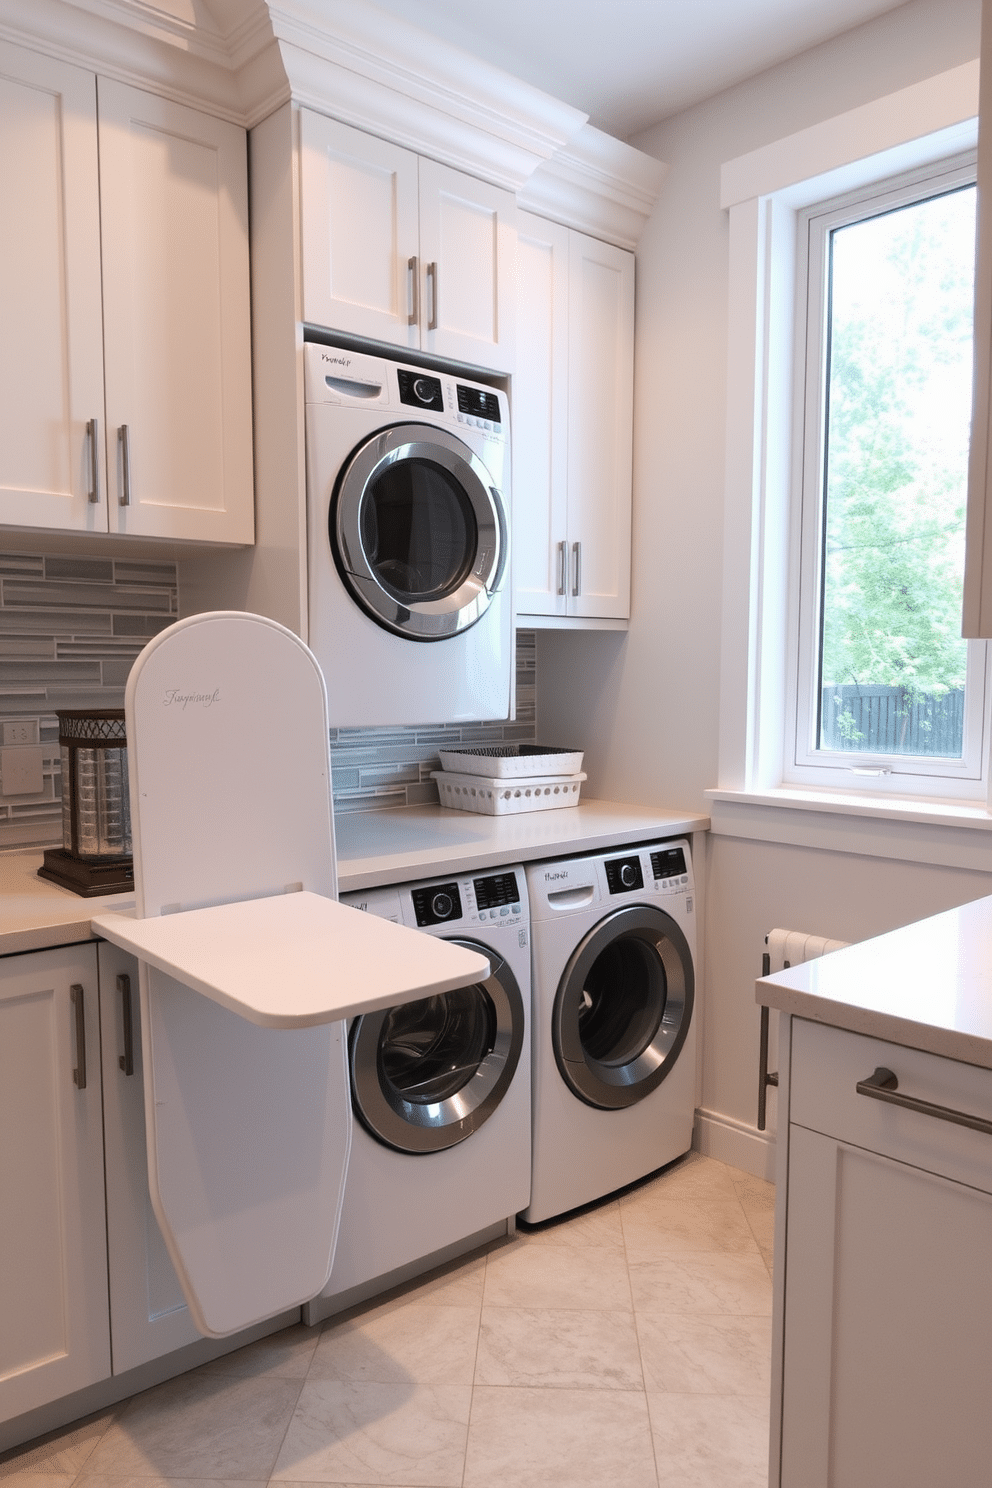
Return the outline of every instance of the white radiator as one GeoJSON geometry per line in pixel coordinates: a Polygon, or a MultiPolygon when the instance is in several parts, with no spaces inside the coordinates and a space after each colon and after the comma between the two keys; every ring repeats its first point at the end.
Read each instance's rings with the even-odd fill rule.
{"type": "Polygon", "coordinates": [[[765,936],[768,962],[767,969],[763,968],[763,975],[768,975],[845,947],[847,942],[788,929],[773,929],[765,936]]]}

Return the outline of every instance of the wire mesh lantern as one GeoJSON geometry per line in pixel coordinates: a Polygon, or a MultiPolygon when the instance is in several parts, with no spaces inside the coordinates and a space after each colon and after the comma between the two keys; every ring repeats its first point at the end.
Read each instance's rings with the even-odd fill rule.
{"type": "Polygon", "coordinates": [[[69,710],[58,712],[60,750],[63,844],[61,849],[46,849],[40,875],[86,897],[130,890],[134,887],[126,733],[123,710],[69,710]]]}

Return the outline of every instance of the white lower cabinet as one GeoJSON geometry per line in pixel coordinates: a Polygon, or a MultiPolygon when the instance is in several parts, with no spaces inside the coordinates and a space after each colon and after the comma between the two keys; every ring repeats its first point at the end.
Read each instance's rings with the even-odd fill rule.
{"type": "Polygon", "coordinates": [[[149,1202],[145,1148],[137,962],[108,944],[87,943],[0,960],[0,1420],[8,1420],[162,1356],[198,1339],[149,1202]]]}
{"type": "Polygon", "coordinates": [[[992,1455],[992,1416],[987,1407],[992,1368],[992,1135],[962,1126],[945,1116],[952,1111],[992,1121],[992,1071],[794,1018],[789,1089],[790,1122],[784,1257],[777,1257],[779,1284],[784,1274],[784,1303],[776,1330],[782,1381],[780,1470],[773,1439],[771,1482],[784,1488],[870,1488],[889,1483],[908,1488],[987,1483],[992,1455]],[[895,1074],[899,1092],[932,1107],[908,1109],[857,1091],[880,1067],[895,1074]]]}
{"type": "Polygon", "coordinates": [[[107,1226],[112,1362],[114,1374],[120,1374],[199,1339],[152,1209],[148,1188],[142,1067],[141,1020],[137,961],[106,941],[99,944],[99,967],[106,1171],[107,1226]]]}
{"type": "Polygon", "coordinates": [[[633,398],[634,254],[523,211],[519,215],[517,370],[513,385],[514,586],[517,610],[524,624],[533,616],[589,621],[629,618],[633,398]]]}
{"type": "Polygon", "coordinates": [[[108,1307],[97,958],[95,945],[77,945],[4,959],[0,971],[0,1418],[13,1417],[107,1377],[111,1371],[108,1307]]]}

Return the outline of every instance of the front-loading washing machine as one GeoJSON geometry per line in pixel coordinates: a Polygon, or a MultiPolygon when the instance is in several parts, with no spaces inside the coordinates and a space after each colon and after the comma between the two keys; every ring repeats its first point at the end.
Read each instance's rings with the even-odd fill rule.
{"type": "Polygon", "coordinates": [[[436,372],[318,343],[305,344],[309,644],[325,675],[332,726],[427,724],[507,718],[510,713],[514,639],[509,567],[509,426],[506,394],[451,372],[436,372]]]}
{"type": "Polygon", "coordinates": [[[521,865],[344,895],[340,901],[483,952],[491,963],[487,981],[354,1020],[349,1031],[349,1062],[355,1120],[340,1227],[329,1281],[322,1294],[304,1307],[304,1321],[312,1323],[510,1227],[530,1196],[531,1128],[531,955],[526,875],[521,865]]]}
{"type": "Polygon", "coordinates": [[[686,840],[671,840],[537,864],[527,869],[533,936],[533,1139],[531,1199],[521,1218],[537,1223],[608,1195],[683,1155],[691,1146],[696,1094],[695,941],[694,893],[690,847],[686,840]]]}

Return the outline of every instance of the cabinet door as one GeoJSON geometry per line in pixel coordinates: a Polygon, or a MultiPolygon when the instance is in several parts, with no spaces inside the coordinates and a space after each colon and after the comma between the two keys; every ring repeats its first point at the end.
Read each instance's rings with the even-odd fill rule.
{"type": "Polygon", "coordinates": [[[201,1336],[194,1325],[152,1209],[149,1194],[144,1109],[138,961],[106,942],[99,945],[99,970],[103,1067],[111,1337],[114,1374],[119,1374],[197,1340],[201,1336]]]}
{"type": "Polygon", "coordinates": [[[0,522],[34,527],[100,531],[108,530],[102,440],[93,438],[93,424],[101,433],[104,413],[99,208],[95,78],[90,72],[0,41],[0,461],[0,522]]]}
{"type": "Polygon", "coordinates": [[[514,370],[517,206],[511,193],[432,161],[420,159],[421,346],[424,350],[453,360],[506,372],[514,370]]]}
{"type": "Polygon", "coordinates": [[[303,317],[307,322],[406,347],[417,347],[420,341],[418,295],[419,290],[418,159],[414,153],[304,109],[300,114],[303,317]]]}
{"type": "Polygon", "coordinates": [[[111,530],[136,535],[250,544],[253,530],[246,140],[243,129],[102,77],[99,81],[99,138],[104,298],[108,482],[111,530]]]}
{"type": "Polygon", "coordinates": [[[793,1125],[790,1140],[783,1386],[782,1488],[876,1488],[881,1482],[916,1488],[987,1481],[992,1451],[992,1418],[988,1410],[988,1382],[992,1368],[992,1288],[988,1280],[992,1250],[992,1194],[793,1125]]]}
{"type": "Polygon", "coordinates": [[[634,265],[633,254],[572,232],[569,281],[569,392],[568,493],[570,560],[568,613],[587,617],[622,618],[629,617],[632,453],[634,265]]]}
{"type": "Polygon", "coordinates": [[[566,614],[567,546],[568,310],[569,229],[521,211],[518,218],[517,369],[513,378],[511,423],[513,454],[513,579],[517,612],[528,615],[562,615],[566,614]]]}
{"type": "Polygon", "coordinates": [[[111,1375],[108,1316],[99,1022],[96,950],[91,944],[8,958],[0,966],[0,1367],[0,1418],[9,1419],[111,1375]]]}

